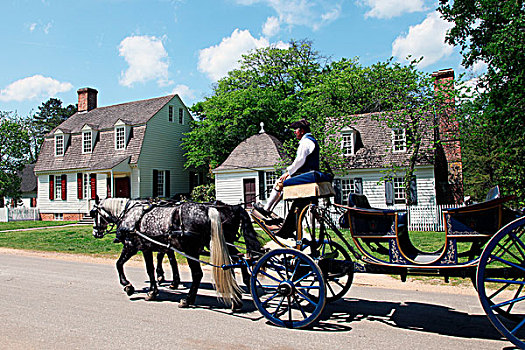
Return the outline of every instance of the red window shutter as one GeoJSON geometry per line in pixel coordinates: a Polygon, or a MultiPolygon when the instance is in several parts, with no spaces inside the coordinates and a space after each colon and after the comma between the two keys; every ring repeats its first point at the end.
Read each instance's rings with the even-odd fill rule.
{"type": "Polygon", "coordinates": [[[96,199],[96,174],[90,174],[90,179],[91,195],[91,199],[96,199]]]}
{"type": "Polygon", "coordinates": [[[63,174],[61,177],[61,199],[63,200],[67,200],[67,175],[63,174]]]}
{"type": "Polygon", "coordinates": [[[54,175],[49,175],[49,198],[50,200],[54,200],[54,175]]]}
{"type": "Polygon", "coordinates": [[[79,199],[83,199],[83,174],[81,173],[77,173],[77,198],[79,199]]]}

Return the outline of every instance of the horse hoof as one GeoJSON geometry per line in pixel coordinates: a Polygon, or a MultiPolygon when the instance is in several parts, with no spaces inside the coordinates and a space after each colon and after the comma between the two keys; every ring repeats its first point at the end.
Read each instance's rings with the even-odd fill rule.
{"type": "Polygon", "coordinates": [[[158,293],[159,292],[148,292],[145,298],[146,301],[152,301],[156,300],[158,293]]]}
{"type": "Polygon", "coordinates": [[[124,290],[128,296],[129,296],[133,295],[135,291],[134,287],[130,284],[126,286],[125,285],[124,290]]]}
{"type": "Polygon", "coordinates": [[[178,289],[179,284],[177,283],[171,283],[168,288],[174,290],[178,289]]]}
{"type": "Polygon", "coordinates": [[[181,308],[187,308],[191,305],[190,304],[187,299],[182,299],[179,303],[178,307],[181,308]]]}
{"type": "Polygon", "coordinates": [[[165,281],[165,280],[164,276],[158,276],[157,279],[158,284],[164,283],[165,281]]]}
{"type": "Polygon", "coordinates": [[[232,304],[232,312],[236,312],[241,311],[243,306],[243,302],[241,301],[237,302],[233,301],[232,304]]]}

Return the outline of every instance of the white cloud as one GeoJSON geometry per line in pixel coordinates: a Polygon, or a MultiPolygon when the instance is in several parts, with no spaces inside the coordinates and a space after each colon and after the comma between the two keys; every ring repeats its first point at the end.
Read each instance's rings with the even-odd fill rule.
{"type": "Polygon", "coordinates": [[[409,54],[414,58],[424,57],[422,61],[419,63],[419,67],[422,68],[432,64],[447,56],[451,55],[454,47],[445,43],[445,37],[447,30],[451,28],[452,24],[440,18],[438,12],[431,12],[422,23],[410,27],[407,35],[403,36],[398,36],[392,44],[392,56],[396,57],[400,61],[404,61],[409,54]]]}
{"type": "Polygon", "coordinates": [[[119,46],[119,55],[123,57],[129,66],[125,72],[121,72],[119,83],[124,86],[131,87],[135,82],[144,83],[151,80],[156,80],[159,86],[165,86],[171,84],[168,80],[168,55],[165,49],[161,38],[153,36],[132,36],[124,38],[119,46]]]}
{"type": "Polygon", "coordinates": [[[10,84],[4,89],[0,90],[0,101],[8,102],[9,101],[21,101],[39,98],[53,97],[59,93],[68,91],[72,89],[73,85],[67,82],[60,82],[50,77],[45,77],[41,75],[36,75],[18,80],[10,84]]]}
{"type": "Polygon", "coordinates": [[[37,25],[37,23],[31,23],[29,26],[30,33],[31,31],[32,33],[35,29],[37,25]]]}
{"type": "Polygon", "coordinates": [[[262,31],[265,36],[269,38],[277,34],[280,30],[280,26],[279,19],[273,16],[269,17],[268,17],[264,25],[263,26],[262,31]]]}
{"type": "MultiPolygon", "coordinates": [[[[258,39],[254,38],[248,30],[243,30],[235,29],[230,37],[223,38],[220,44],[203,49],[199,51],[199,58],[198,67],[199,71],[205,73],[211,80],[216,81],[227,75],[228,71],[239,67],[239,61],[242,57],[242,55],[247,53],[252,50],[269,46],[270,44],[266,38],[262,37],[258,39]]],[[[287,44],[280,42],[275,45],[280,48],[286,48],[287,44]]]]}
{"type": "Polygon", "coordinates": [[[423,0],[358,0],[358,4],[371,8],[368,12],[364,13],[366,18],[370,17],[383,19],[395,17],[399,16],[405,13],[408,13],[424,11],[427,8],[425,8],[423,0]]]}
{"type": "Polygon", "coordinates": [[[195,94],[193,90],[189,87],[186,85],[180,84],[176,86],[175,86],[173,90],[172,91],[173,94],[178,94],[183,100],[186,98],[192,100],[195,98],[195,94]]]}
{"type": "Polygon", "coordinates": [[[485,62],[481,61],[478,61],[474,63],[472,67],[472,71],[477,74],[479,74],[485,72],[487,69],[487,65],[485,62]]]}
{"type": "Polygon", "coordinates": [[[262,3],[272,8],[278,14],[279,23],[291,26],[305,26],[317,30],[322,26],[335,20],[340,16],[341,10],[340,1],[320,0],[236,0],[237,4],[248,6],[257,3],[262,3]]]}

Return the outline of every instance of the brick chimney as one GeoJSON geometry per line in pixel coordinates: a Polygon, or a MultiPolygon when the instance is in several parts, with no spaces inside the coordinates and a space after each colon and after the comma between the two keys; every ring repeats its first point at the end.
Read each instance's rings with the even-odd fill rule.
{"type": "Polygon", "coordinates": [[[78,90],[77,89],[78,97],[78,112],[82,112],[89,111],[93,109],[97,108],[97,96],[98,92],[96,89],[90,88],[82,88],[78,90]]]}
{"type": "Polygon", "coordinates": [[[454,69],[443,69],[433,73],[434,80],[434,92],[443,92],[445,96],[444,102],[447,106],[436,115],[436,140],[440,141],[436,148],[435,174],[436,178],[436,197],[438,204],[458,204],[463,202],[463,189],[462,166],[460,138],[458,122],[454,115],[454,96],[447,93],[447,89],[454,89],[454,69]]]}

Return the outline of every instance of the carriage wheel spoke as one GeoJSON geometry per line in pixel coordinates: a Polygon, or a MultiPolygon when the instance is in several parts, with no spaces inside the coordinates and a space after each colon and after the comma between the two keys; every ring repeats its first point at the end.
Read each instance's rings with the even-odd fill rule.
{"type": "Polygon", "coordinates": [[[525,250],[525,244],[521,239],[520,240],[521,236],[518,238],[515,233],[511,232],[509,235],[517,244],[517,246],[516,246],[522,255],[523,257],[524,255],[523,250],[525,250]],[[520,246],[523,249],[519,249],[520,246]]]}
{"type": "Polygon", "coordinates": [[[274,311],[273,315],[275,318],[278,314],[278,310],[279,311],[281,307],[285,297],[283,296],[277,306],[275,311],[274,311]]]}
{"type": "Polygon", "coordinates": [[[309,296],[298,289],[297,290],[298,294],[309,303],[313,305],[316,305],[316,302],[313,301],[308,297],[309,296]]]}
{"type": "Polygon", "coordinates": [[[313,275],[313,271],[309,271],[308,273],[304,275],[300,278],[293,282],[297,283],[296,284],[301,282],[307,278],[313,275]]]}
{"type": "Polygon", "coordinates": [[[491,305],[491,308],[499,308],[499,307],[511,304],[516,303],[520,301],[525,300],[525,295],[524,297],[514,298],[497,304],[491,305]]]}
{"type": "Polygon", "coordinates": [[[298,298],[294,295],[293,297],[295,302],[298,306],[298,308],[301,313],[304,319],[305,318],[306,320],[307,316],[307,315],[304,310],[302,306],[301,305],[299,300],[296,299],[298,298]]]}
{"type": "MultiPolygon", "coordinates": [[[[522,284],[518,289],[514,296],[514,298],[518,298],[518,297],[520,294],[524,286],[522,284]]],[[[510,304],[506,311],[509,313],[510,313],[515,304],[515,303],[511,304],[510,304]]]]}
{"type": "MultiPolygon", "coordinates": [[[[487,299],[492,299],[502,292],[503,291],[510,286],[510,283],[506,282],[508,283],[506,283],[491,295],[487,297],[489,298],[487,299]]],[[[484,281],[487,282],[488,280],[486,277],[484,281]]],[[[514,281],[518,278],[516,278],[512,280],[514,281]]]]}
{"type": "Polygon", "coordinates": [[[279,283],[283,280],[281,280],[267,273],[266,271],[262,270],[261,269],[260,273],[269,278],[279,283]]]}
{"type": "Polygon", "coordinates": [[[515,328],[510,331],[512,334],[516,334],[514,333],[519,330],[525,323],[525,317],[515,328]]]}
{"type": "Polygon", "coordinates": [[[525,272],[525,268],[509,261],[505,259],[492,255],[491,256],[491,257],[505,264],[516,268],[520,270],[525,272]]]}
{"type": "Polygon", "coordinates": [[[277,259],[273,258],[267,262],[266,268],[270,268],[276,272],[283,280],[287,278],[281,273],[282,268],[280,267],[280,263],[277,259]]]}

